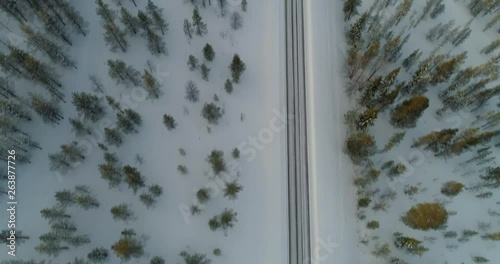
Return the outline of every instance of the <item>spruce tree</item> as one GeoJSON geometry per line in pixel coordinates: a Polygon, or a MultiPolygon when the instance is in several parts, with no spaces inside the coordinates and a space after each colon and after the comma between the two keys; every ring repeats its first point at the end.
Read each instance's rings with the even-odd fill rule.
{"type": "Polygon", "coordinates": [[[72,131],[74,132],[77,137],[82,137],[88,135],[92,135],[91,129],[80,120],[78,119],[71,119],[70,117],[69,121],[72,127],[72,131]]]}
{"type": "Polygon", "coordinates": [[[128,43],[126,39],[126,32],[122,30],[117,26],[114,24],[109,22],[104,24],[105,33],[104,34],[104,38],[107,46],[110,46],[110,51],[114,52],[120,48],[122,52],[126,52],[128,47],[128,43]]]}
{"type": "Polygon", "coordinates": [[[417,95],[407,100],[406,100],[401,104],[397,106],[392,113],[391,118],[391,124],[399,128],[411,128],[416,126],[417,121],[425,110],[429,107],[429,102],[428,98],[422,95],[417,95]]]}
{"type": "Polygon", "coordinates": [[[120,11],[120,19],[121,23],[125,25],[127,30],[129,34],[134,35],[135,35],[139,32],[140,24],[138,18],[130,13],[126,8],[122,7],[120,11]]]}
{"type": "Polygon", "coordinates": [[[72,93],[72,102],[76,109],[78,113],[82,114],[84,119],[88,120],[92,122],[97,122],[104,117],[106,113],[104,107],[102,106],[100,98],[94,95],[84,92],[77,93],[72,93]]]}
{"type": "Polygon", "coordinates": [[[205,103],[202,110],[202,117],[206,119],[210,124],[218,124],[219,119],[221,118],[224,113],[223,109],[218,106],[214,103],[205,103]]]}
{"type": "Polygon", "coordinates": [[[207,61],[213,61],[214,57],[215,59],[215,54],[214,50],[211,45],[207,43],[204,47],[203,50],[203,52],[204,56],[207,61]]]}
{"type": "Polygon", "coordinates": [[[224,193],[224,197],[226,197],[231,200],[236,200],[238,197],[238,193],[242,191],[243,190],[243,186],[239,184],[235,179],[234,181],[230,181],[225,183],[224,193]]]}
{"type": "Polygon", "coordinates": [[[97,199],[93,196],[89,194],[82,194],[84,195],[80,195],[76,196],[76,203],[85,210],[86,210],[99,207],[100,204],[99,203],[97,199]]]}
{"type": "Polygon", "coordinates": [[[195,34],[199,36],[202,36],[207,34],[208,33],[207,26],[202,20],[202,18],[199,13],[199,11],[197,7],[195,7],[195,8],[193,11],[192,20],[193,20],[192,24],[195,30],[195,34]]]}
{"type": "Polygon", "coordinates": [[[202,78],[203,80],[208,81],[209,79],[209,74],[211,69],[207,66],[205,65],[207,64],[203,63],[202,64],[200,67],[202,78]]]}
{"type": "Polygon", "coordinates": [[[175,129],[177,125],[177,124],[172,116],[165,114],[163,117],[163,123],[165,126],[169,131],[175,129]]]}
{"type": "Polygon", "coordinates": [[[104,129],[105,133],[105,139],[106,143],[119,147],[123,142],[122,134],[120,132],[118,128],[106,128],[104,129]]]}
{"type": "Polygon", "coordinates": [[[70,191],[65,189],[64,190],[56,192],[55,195],[55,197],[58,203],[63,207],[69,206],[73,205],[76,201],[75,202],[75,197],[73,193],[73,192],[70,191]]]}
{"type": "Polygon", "coordinates": [[[191,24],[188,19],[185,19],[183,25],[184,34],[185,34],[188,39],[188,41],[189,43],[193,36],[193,28],[191,24]]]}
{"type": "Polygon", "coordinates": [[[146,34],[148,42],[148,48],[152,55],[158,56],[158,55],[167,53],[166,46],[166,45],[162,38],[152,30],[148,29],[146,34]]]}
{"type": "Polygon", "coordinates": [[[100,248],[95,248],[90,252],[88,253],[87,257],[90,262],[95,263],[102,263],[106,262],[109,256],[109,254],[108,250],[102,247],[100,248]]]}
{"type": "Polygon", "coordinates": [[[110,210],[111,214],[113,215],[113,219],[115,220],[119,220],[126,221],[132,218],[134,215],[130,208],[125,204],[118,204],[120,205],[113,206],[110,210]]]}
{"type": "Polygon", "coordinates": [[[243,24],[243,17],[237,12],[233,12],[230,18],[230,25],[233,30],[237,30],[241,28],[242,28],[243,24]]]}
{"type": "Polygon", "coordinates": [[[123,168],[125,176],[126,181],[129,187],[133,189],[134,194],[136,193],[138,189],[144,187],[145,185],[145,179],[136,168],[135,168],[128,165],[123,168]]]}
{"type": "Polygon", "coordinates": [[[189,67],[190,71],[194,71],[198,66],[198,60],[193,55],[189,55],[187,64],[189,67]]]}
{"type": "Polygon", "coordinates": [[[84,159],[85,159],[84,153],[85,149],[83,147],[79,146],[77,142],[73,141],[72,143],[68,144],[64,144],[60,146],[61,152],[64,156],[66,160],[72,163],[78,162],[84,159]]]}
{"type": "Polygon", "coordinates": [[[67,160],[63,154],[59,153],[54,153],[56,154],[49,154],[50,168],[51,171],[57,171],[63,174],[67,172],[71,167],[71,163],[67,160]]]}
{"type": "Polygon", "coordinates": [[[151,16],[153,24],[155,25],[155,27],[161,31],[162,35],[164,35],[167,30],[168,26],[168,25],[163,17],[162,11],[163,10],[159,8],[150,0],[148,0],[147,4],[146,9],[149,15],[151,16]]]}
{"type": "Polygon", "coordinates": [[[70,23],[74,28],[76,30],[84,36],[88,33],[87,27],[87,23],[77,10],[72,6],[65,0],[55,0],[56,5],[61,9],[64,15],[70,23]]]}
{"type": "Polygon", "coordinates": [[[110,247],[115,253],[117,257],[123,261],[127,261],[133,258],[139,258],[143,256],[144,252],[142,243],[135,237],[135,232],[132,230],[124,230],[121,237],[119,241],[118,241],[110,247]]]}
{"type": "Polygon", "coordinates": [[[238,54],[235,54],[229,67],[230,70],[232,75],[233,82],[238,83],[242,74],[246,69],[246,65],[245,64],[240,58],[238,54]]]}
{"type": "Polygon", "coordinates": [[[148,93],[148,97],[151,98],[158,98],[161,94],[160,85],[156,78],[148,71],[144,70],[143,80],[144,84],[143,86],[144,88],[148,93]]]}
{"type": "Polygon", "coordinates": [[[104,22],[105,24],[110,23],[110,24],[114,24],[114,20],[116,16],[115,11],[110,9],[108,4],[104,3],[103,0],[97,0],[95,1],[97,5],[96,12],[101,18],[104,22]]]}
{"type": "Polygon", "coordinates": [[[224,86],[225,91],[229,94],[231,94],[233,90],[233,85],[230,79],[226,79],[224,86]]]}
{"type": "Polygon", "coordinates": [[[162,257],[157,256],[153,257],[150,261],[149,264],[165,264],[165,261],[162,257]]]}

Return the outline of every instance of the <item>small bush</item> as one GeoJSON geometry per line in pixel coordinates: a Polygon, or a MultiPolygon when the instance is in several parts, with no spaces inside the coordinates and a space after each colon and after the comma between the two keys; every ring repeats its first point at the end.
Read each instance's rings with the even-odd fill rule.
{"type": "Polygon", "coordinates": [[[462,190],[464,186],[462,183],[454,181],[449,181],[445,183],[444,183],[441,189],[441,193],[446,196],[451,197],[453,197],[459,194],[462,190]]]}
{"type": "Polygon", "coordinates": [[[371,199],[367,198],[360,198],[362,199],[358,199],[358,207],[363,208],[364,208],[368,207],[371,201],[371,199]]]}

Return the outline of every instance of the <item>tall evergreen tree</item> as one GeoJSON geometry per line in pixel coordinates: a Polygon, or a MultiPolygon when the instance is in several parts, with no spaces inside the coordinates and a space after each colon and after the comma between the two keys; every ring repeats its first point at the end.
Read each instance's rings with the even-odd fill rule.
{"type": "Polygon", "coordinates": [[[113,145],[119,147],[123,142],[123,140],[122,135],[118,129],[119,128],[106,128],[104,129],[105,133],[105,140],[108,144],[113,145]]]}
{"type": "Polygon", "coordinates": [[[196,85],[193,81],[188,81],[186,84],[186,95],[185,97],[188,101],[193,102],[197,102],[199,98],[199,90],[196,85]]]}
{"type": "Polygon", "coordinates": [[[148,97],[151,98],[158,98],[161,94],[160,85],[158,81],[156,79],[149,71],[145,70],[144,71],[143,80],[144,86],[143,84],[144,89],[148,92],[148,97]]]}
{"type": "Polygon", "coordinates": [[[162,35],[164,35],[168,28],[168,25],[163,17],[162,11],[163,10],[159,8],[150,0],[148,0],[147,4],[146,9],[148,13],[151,17],[155,27],[161,31],[162,35]]]}
{"type": "Polygon", "coordinates": [[[346,0],[344,3],[343,9],[344,15],[344,20],[347,21],[354,15],[360,14],[358,12],[358,8],[361,4],[361,0],[346,0]]]}
{"type": "Polygon", "coordinates": [[[215,57],[215,53],[213,47],[209,44],[208,43],[204,46],[203,51],[203,53],[206,60],[209,61],[213,61],[213,60],[215,57]]]}
{"type": "Polygon", "coordinates": [[[202,21],[202,17],[200,16],[198,8],[194,7],[196,8],[193,10],[193,14],[192,19],[193,20],[192,24],[195,29],[195,34],[199,36],[202,36],[207,34],[208,32],[207,25],[202,21]]]}
{"type": "Polygon", "coordinates": [[[105,33],[104,34],[104,38],[107,46],[110,46],[110,51],[114,52],[120,48],[122,52],[126,52],[128,47],[128,43],[126,39],[126,32],[122,30],[117,26],[114,24],[109,22],[104,24],[105,33]]]}
{"type": "Polygon", "coordinates": [[[126,165],[123,169],[125,174],[125,178],[127,183],[129,186],[129,188],[132,188],[135,194],[139,188],[141,188],[145,186],[145,179],[136,168],[126,165]]]}
{"type": "Polygon", "coordinates": [[[137,34],[140,28],[140,24],[138,19],[137,17],[132,15],[126,8],[122,7],[120,11],[120,19],[121,23],[125,25],[127,30],[129,34],[133,35],[137,34]]]}
{"type": "Polygon", "coordinates": [[[100,98],[94,95],[84,92],[77,93],[72,93],[72,102],[76,109],[78,113],[82,114],[84,119],[86,119],[92,122],[96,122],[100,120],[104,117],[106,113],[100,98]]]}
{"type": "Polygon", "coordinates": [[[235,54],[229,67],[232,76],[233,82],[238,83],[239,83],[240,78],[243,73],[246,69],[246,67],[245,63],[241,60],[238,54],[235,54]]]}

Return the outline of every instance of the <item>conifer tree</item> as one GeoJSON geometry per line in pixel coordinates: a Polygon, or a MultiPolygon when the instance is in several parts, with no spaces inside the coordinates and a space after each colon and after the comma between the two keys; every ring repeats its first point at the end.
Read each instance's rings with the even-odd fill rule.
{"type": "Polygon", "coordinates": [[[243,190],[243,186],[239,184],[235,179],[234,181],[230,181],[225,183],[224,193],[224,197],[228,197],[228,199],[233,200],[237,199],[238,197],[238,193],[242,191],[243,190]]]}
{"type": "Polygon", "coordinates": [[[100,98],[94,95],[84,92],[77,93],[72,93],[72,102],[76,109],[78,113],[82,114],[84,119],[88,120],[92,122],[97,122],[104,117],[106,113],[104,107],[102,106],[100,98]]]}
{"type": "Polygon", "coordinates": [[[244,13],[245,12],[247,11],[247,4],[248,6],[247,0],[242,0],[241,5],[241,9],[244,13]]]}
{"type": "Polygon", "coordinates": [[[206,60],[209,61],[213,61],[213,60],[215,57],[215,53],[213,47],[209,44],[208,43],[204,46],[203,51],[203,53],[206,60]]]}
{"type": "Polygon", "coordinates": [[[193,36],[193,28],[191,24],[188,19],[185,19],[183,25],[184,34],[185,34],[188,39],[189,44],[193,36]]]}
{"type": "Polygon", "coordinates": [[[209,79],[209,74],[211,69],[204,63],[202,63],[202,66],[201,64],[200,69],[202,77],[203,80],[208,81],[209,79]]]}
{"type": "Polygon", "coordinates": [[[500,131],[487,131],[479,134],[480,128],[469,128],[465,130],[459,135],[455,138],[448,148],[439,153],[436,154],[436,156],[443,157],[449,157],[452,155],[461,155],[464,151],[469,150],[478,145],[485,144],[489,142],[493,138],[499,135],[500,131]]]}
{"type": "Polygon", "coordinates": [[[93,196],[89,194],[82,194],[84,195],[80,195],[76,196],[76,203],[85,210],[86,210],[99,207],[100,204],[99,203],[97,199],[93,196]]]}
{"type": "Polygon", "coordinates": [[[141,10],[139,10],[137,16],[140,24],[142,28],[145,32],[149,31],[151,29],[149,28],[152,24],[152,21],[150,17],[144,12],[141,10]]]}
{"type": "Polygon", "coordinates": [[[134,215],[130,208],[129,208],[127,204],[118,204],[120,205],[113,206],[110,210],[111,214],[113,215],[113,219],[115,220],[119,220],[126,221],[132,218],[134,215]]]}
{"type": "Polygon", "coordinates": [[[210,163],[214,175],[219,175],[223,172],[226,171],[226,164],[223,157],[224,153],[220,150],[218,150],[214,149],[206,159],[208,163],[210,163]]]}
{"type": "Polygon", "coordinates": [[[138,18],[130,13],[126,8],[122,7],[120,11],[120,19],[121,23],[125,25],[128,33],[131,35],[135,35],[139,32],[140,24],[138,18]]]}
{"type": "Polygon", "coordinates": [[[73,27],[80,33],[85,36],[88,32],[87,27],[87,23],[77,10],[66,1],[64,0],[53,0],[56,4],[62,11],[64,15],[73,27]]]}
{"type": "Polygon", "coordinates": [[[210,124],[218,124],[218,120],[221,118],[224,113],[223,109],[218,106],[214,103],[205,103],[202,110],[202,117],[206,119],[210,124]]]}
{"type": "Polygon", "coordinates": [[[166,45],[162,38],[152,30],[148,29],[146,32],[146,34],[148,42],[148,48],[151,53],[152,54],[156,56],[167,53],[166,46],[166,45]]]}
{"type": "Polygon", "coordinates": [[[416,126],[417,121],[425,110],[429,107],[429,101],[427,97],[421,95],[417,95],[407,100],[406,100],[395,108],[391,116],[391,124],[399,128],[411,128],[416,126]]]}
{"type": "Polygon", "coordinates": [[[103,263],[107,261],[109,254],[108,250],[102,247],[98,248],[94,248],[91,252],[88,253],[87,257],[91,263],[103,263]]]}
{"type": "Polygon", "coordinates": [[[240,58],[238,54],[235,54],[229,67],[232,77],[232,81],[236,83],[239,83],[240,78],[243,73],[246,69],[246,65],[245,64],[240,58]]]}
{"type": "Polygon", "coordinates": [[[169,131],[175,129],[177,125],[174,118],[172,116],[165,114],[163,117],[163,122],[166,127],[169,131]]]}
{"type": "Polygon", "coordinates": [[[188,101],[193,102],[197,102],[199,98],[199,90],[196,85],[193,81],[188,81],[186,84],[186,95],[185,97],[188,101]]]}
{"type": "Polygon", "coordinates": [[[56,192],[55,195],[55,197],[58,203],[63,207],[69,206],[73,205],[76,201],[75,202],[75,197],[73,193],[73,192],[70,191],[65,189],[64,190],[56,192]]]}
{"type": "Polygon", "coordinates": [[[192,24],[195,30],[195,34],[199,36],[202,36],[207,34],[208,33],[207,26],[202,20],[202,18],[199,13],[199,11],[197,7],[195,7],[195,8],[193,11],[192,20],[193,20],[192,24]]]}
{"type": "Polygon", "coordinates": [[[115,252],[116,256],[120,258],[123,261],[127,261],[133,258],[139,258],[143,256],[144,252],[142,243],[137,239],[134,230],[123,230],[122,235],[119,241],[112,245],[111,249],[115,252]]]}
{"type": "Polygon", "coordinates": [[[104,3],[103,0],[97,0],[95,1],[97,5],[96,12],[101,18],[104,22],[105,24],[110,23],[110,24],[114,24],[114,20],[116,16],[115,11],[110,9],[108,4],[104,3]]]}
{"type": "Polygon", "coordinates": [[[225,82],[224,87],[225,91],[229,94],[231,94],[233,90],[233,85],[230,79],[227,79],[225,82]]]}
{"type": "Polygon", "coordinates": [[[64,144],[60,146],[61,152],[64,156],[66,160],[72,163],[78,162],[84,159],[85,159],[84,153],[85,149],[83,147],[79,146],[78,147],[78,142],[74,141],[72,143],[68,144],[64,144]]]}
{"type": "Polygon", "coordinates": [[[60,120],[64,119],[63,118],[59,108],[55,102],[52,102],[45,99],[39,95],[35,94],[30,94],[31,100],[31,104],[33,108],[33,109],[42,119],[45,123],[55,124],[59,124],[60,120]]]}
{"type": "Polygon", "coordinates": [[[449,147],[453,139],[457,133],[459,129],[445,129],[438,131],[434,131],[430,133],[425,136],[419,138],[411,147],[419,147],[425,145],[424,149],[429,150],[435,153],[439,153],[449,147]]]}
{"type": "Polygon", "coordinates": [[[492,27],[500,21],[500,13],[497,14],[490,19],[492,20],[489,20],[487,24],[483,30],[483,32],[487,30],[492,27]]]}
{"type": "Polygon", "coordinates": [[[108,104],[113,110],[118,111],[118,112],[123,114],[124,113],[121,107],[119,102],[114,99],[114,98],[110,96],[106,96],[106,100],[108,104]]]}
{"type": "Polygon", "coordinates": [[[162,35],[164,35],[167,30],[168,26],[168,25],[163,17],[162,11],[163,10],[159,8],[150,0],[148,0],[147,4],[146,9],[149,15],[151,16],[153,24],[155,25],[155,27],[161,31],[162,35]]]}
{"type": "Polygon", "coordinates": [[[499,39],[492,41],[492,42],[481,50],[481,53],[488,54],[489,54],[497,49],[500,45],[500,39],[499,39]]]}
{"type": "Polygon", "coordinates": [[[127,86],[131,84],[138,87],[141,83],[140,78],[140,72],[131,66],[127,65],[121,60],[107,60],[108,68],[108,75],[118,83],[126,84],[127,86]]]}
{"type": "Polygon", "coordinates": [[[88,135],[92,135],[91,129],[80,120],[78,119],[71,119],[70,117],[69,121],[72,127],[72,131],[74,132],[77,137],[82,137],[88,135]]]}
{"type": "Polygon", "coordinates": [[[165,264],[165,261],[162,257],[157,256],[153,257],[150,261],[149,264],[165,264]]]}
{"type": "Polygon", "coordinates": [[[120,132],[118,128],[106,128],[104,129],[105,133],[105,139],[106,143],[119,147],[123,142],[122,134],[120,132]]]}
{"type": "Polygon", "coordinates": [[[370,126],[372,126],[377,118],[379,110],[377,107],[373,107],[368,109],[359,115],[357,123],[357,129],[360,130],[365,130],[370,126]]]}
{"type": "Polygon", "coordinates": [[[179,255],[181,256],[184,261],[185,264],[210,264],[211,262],[212,261],[205,256],[207,255],[197,254],[199,253],[191,254],[187,253],[186,251],[182,251],[179,255]]]}
{"type": "Polygon", "coordinates": [[[190,71],[191,71],[195,70],[198,66],[198,60],[192,55],[191,54],[188,58],[188,60],[187,64],[189,67],[190,71]]]}
{"type": "Polygon", "coordinates": [[[128,165],[123,168],[125,174],[125,178],[129,188],[132,188],[135,194],[139,188],[141,188],[145,186],[145,179],[136,168],[135,168],[128,165]]]}
{"type": "Polygon", "coordinates": [[[53,16],[49,15],[46,11],[42,9],[38,9],[37,14],[41,21],[43,25],[46,32],[51,35],[57,38],[58,38],[67,44],[71,46],[72,46],[72,43],[69,37],[69,35],[65,30],[65,29],[53,16]]]}
{"type": "Polygon", "coordinates": [[[31,121],[31,115],[22,105],[18,104],[14,101],[10,100],[1,100],[0,98],[0,112],[8,116],[16,119],[22,121],[31,121]]]}
{"type": "Polygon", "coordinates": [[[105,34],[104,32],[104,37],[107,46],[110,46],[110,51],[114,52],[120,48],[122,52],[126,52],[128,47],[128,43],[126,37],[126,32],[120,29],[119,27],[112,23],[109,22],[104,24],[105,34]]]}
{"type": "Polygon", "coordinates": [[[160,85],[156,78],[148,71],[144,70],[143,80],[144,84],[143,86],[144,88],[148,93],[148,97],[151,98],[156,98],[157,100],[161,94],[160,85]]]}
{"type": "Polygon", "coordinates": [[[346,0],[344,3],[343,9],[344,15],[344,20],[346,21],[350,20],[351,16],[359,14],[358,12],[358,8],[361,4],[361,0],[346,0]]]}
{"type": "Polygon", "coordinates": [[[362,43],[361,39],[361,35],[365,27],[369,14],[365,12],[358,19],[351,27],[347,32],[346,34],[346,38],[348,42],[348,43],[351,47],[355,45],[355,43],[357,47],[360,43],[362,43]]]}
{"type": "Polygon", "coordinates": [[[242,28],[243,24],[243,17],[237,12],[233,12],[230,18],[230,25],[233,30],[237,30],[241,28],[242,28]]]}
{"type": "Polygon", "coordinates": [[[65,210],[63,208],[53,207],[51,208],[45,208],[40,211],[41,214],[43,218],[49,221],[49,223],[53,223],[53,222],[70,218],[71,216],[67,214],[65,210]]]}
{"type": "Polygon", "coordinates": [[[91,82],[91,87],[93,91],[104,93],[104,87],[100,79],[95,75],[89,75],[89,78],[91,82]]]}

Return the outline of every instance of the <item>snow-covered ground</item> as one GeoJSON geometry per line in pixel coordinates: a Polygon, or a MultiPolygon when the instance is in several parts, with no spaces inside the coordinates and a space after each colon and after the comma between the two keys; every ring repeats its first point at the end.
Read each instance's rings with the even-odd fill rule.
{"type": "Polygon", "coordinates": [[[344,112],[349,109],[349,101],[345,93],[342,67],[344,63],[344,47],[343,20],[340,1],[326,0],[310,0],[305,2],[306,60],[307,66],[306,73],[308,92],[308,133],[310,157],[311,197],[312,252],[311,263],[359,263],[356,240],[355,201],[355,190],[352,184],[353,176],[353,166],[348,157],[342,152],[346,131],[342,121],[344,112]]]}
{"type": "MultiPolygon", "coordinates": [[[[85,38],[78,36],[70,52],[78,65],[78,70],[59,70],[67,98],[74,92],[81,91],[91,92],[88,74],[96,74],[103,81],[106,93],[120,100],[122,106],[131,108],[142,114],[143,122],[138,134],[125,136],[125,143],[119,148],[111,147],[110,151],[116,153],[122,163],[136,166],[147,179],[147,184],[160,184],[164,189],[164,194],[153,209],[147,209],[131,191],[123,185],[118,189],[108,190],[107,184],[99,175],[98,164],[102,162],[102,152],[95,144],[103,141],[103,127],[113,126],[115,119],[110,107],[106,118],[93,126],[100,136],[96,139],[89,138],[76,140],[88,148],[86,160],[61,178],[49,170],[48,153],[56,152],[61,144],[67,144],[75,139],[67,119],[76,117],[76,112],[69,102],[62,106],[65,119],[60,126],[52,127],[36,121],[27,128],[44,149],[34,152],[32,163],[18,168],[18,193],[17,228],[31,237],[27,242],[19,246],[16,259],[47,259],[34,251],[39,236],[49,230],[47,222],[40,217],[40,210],[55,204],[54,192],[80,184],[88,185],[100,203],[100,208],[86,211],[73,206],[68,209],[80,233],[89,235],[92,242],[87,245],[61,253],[53,263],[64,263],[77,257],[85,257],[94,246],[108,248],[119,239],[121,229],[132,228],[140,235],[144,235],[146,256],[130,263],[146,263],[150,257],[158,255],[165,258],[167,263],[180,263],[179,252],[187,249],[209,255],[217,263],[286,263],[287,243],[286,230],[286,178],[284,130],[276,129],[285,114],[282,99],[284,89],[283,56],[283,6],[281,1],[250,0],[247,13],[243,13],[244,27],[237,31],[231,31],[229,24],[229,15],[221,19],[216,8],[199,9],[203,18],[208,25],[208,35],[194,38],[189,44],[183,33],[182,24],[185,18],[191,19],[193,8],[191,4],[179,1],[156,1],[163,11],[170,26],[165,38],[169,56],[153,57],[146,49],[146,41],[138,36],[130,38],[129,49],[126,54],[109,52],[103,41],[103,30],[95,11],[95,1],[72,1],[89,23],[90,34],[85,38]],[[146,68],[146,61],[151,60],[156,68],[154,75],[162,80],[164,93],[158,100],[147,100],[141,88],[134,90],[114,83],[107,75],[107,59],[121,59],[141,71],[146,68]],[[222,197],[221,188],[205,174],[211,169],[205,159],[214,148],[223,150],[226,161],[237,169],[244,190],[235,202],[222,197]],[[209,42],[215,49],[216,59],[208,65],[211,69],[209,82],[202,80],[198,69],[192,73],[185,64],[190,53],[202,61],[202,47],[209,42]],[[238,221],[226,238],[222,232],[210,232],[207,221],[227,207],[235,209],[238,221]],[[241,80],[230,95],[223,90],[225,80],[230,77],[228,66],[234,53],[239,54],[248,67],[241,80]],[[211,127],[211,133],[207,132],[207,122],[199,115],[204,102],[213,102],[215,93],[220,99],[218,104],[223,105],[225,113],[219,124],[211,127]],[[191,218],[187,210],[194,200],[194,191],[205,186],[211,187],[215,196],[201,214],[191,218]],[[126,224],[114,221],[109,211],[111,207],[120,203],[132,204],[136,219],[126,224]],[[194,104],[185,100],[185,83],[192,79],[200,89],[200,101],[194,104]],[[168,132],[162,123],[163,114],[171,114],[179,124],[175,130],[168,132]],[[241,158],[233,162],[231,152],[236,146],[241,150],[241,158]],[[176,169],[179,164],[187,165],[189,173],[182,176],[176,169]],[[222,249],[222,256],[216,258],[210,254],[215,247],[222,249]],[[136,162],[136,153],[144,157],[143,165],[136,162]],[[184,148],[188,154],[184,157],[179,155],[178,148],[184,148]],[[242,113],[245,120],[239,121],[242,113]]],[[[228,11],[239,10],[238,1],[229,1],[228,11]]],[[[138,10],[129,1],[124,1],[126,7],[134,13],[138,10]]],[[[13,259],[2,250],[0,261],[13,259]]],[[[119,259],[112,253],[109,263],[119,263],[119,259]]],[[[3,213],[0,219],[3,224],[6,219],[3,213]]],[[[138,8],[145,8],[142,2],[138,8]]]]}

